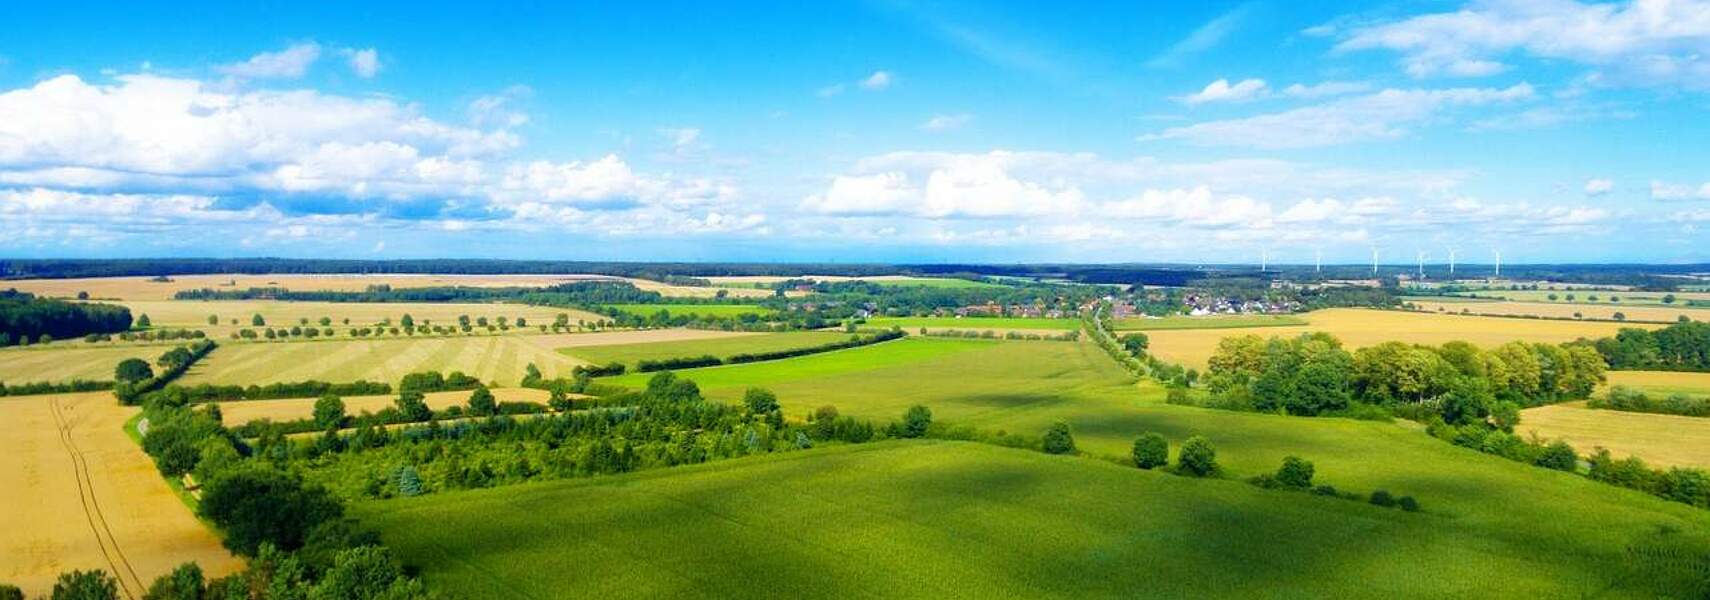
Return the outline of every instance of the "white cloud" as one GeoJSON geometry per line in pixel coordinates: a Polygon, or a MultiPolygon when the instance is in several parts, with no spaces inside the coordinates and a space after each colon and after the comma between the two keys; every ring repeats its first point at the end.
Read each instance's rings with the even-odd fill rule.
{"type": "Polygon", "coordinates": [[[808,196],[802,203],[803,209],[824,214],[849,215],[909,215],[933,219],[1071,215],[1079,210],[1083,200],[1081,191],[1069,185],[1018,179],[1008,172],[1005,155],[994,153],[982,155],[945,155],[929,164],[914,164],[913,173],[895,170],[863,175],[841,175],[834,177],[825,192],[808,196]]]}
{"type": "Polygon", "coordinates": [[[1676,84],[1699,89],[1710,89],[1710,4],[1701,0],[1634,0],[1611,2],[1583,3],[1573,0],[1496,0],[1472,3],[1456,11],[1421,15],[1398,21],[1351,28],[1336,50],[1388,49],[1400,53],[1403,67],[1412,76],[1486,76],[1507,70],[1506,55],[1518,52],[1543,60],[1565,60],[1594,67],[1598,78],[1607,83],[1676,84]]]}
{"type": "Polygon", "coordinates": [[[1211,228],[1239,227],[1264,229],[1272,226],[1271,205],[1243,195],[1216,196],[1206,185],[1190,189],[1149,189],[1132,198],[1101,204],[1098,209],[1099,215],[1119,219],[1161,221],[1194,227],[1211,228]]]}
{"type": "Polygon", "coordinates": [[[1283,95],[1294,98],[1312,99],[1345,95],[1369,91],[1372,85],[1362,82],[1326,81],[1311,85],[1307,85],[1299,83],[1292,84],[1283,90],[1283,95]]]}
{"type": "Polygon", "coordinates": [[[1205,122],[1167,129],[1160,133],[1142,136],[1142,140],[1179,140],[1205,146],[1243,146],[1268,149],[1307,148],[1404,137],[1409,133],[1409,126],[1441,119],[1450,110],[1462,107],[1512,103],[1532,98],[1535,90],[1528,84],[1522,83],[1506,88],[1459,88],[1428,90],[1408,90],[1388,89],[1374,93],[1286,111],[1243,118],[1205,122]]]}
{"type": "Polygon", "coordinates": [[[1227,79],[1218,79],[1205,86],[1202,90],[1196,93],[1178,97],[1177,101],[1190,105],[1196,105],[1217,102],[1243,102],[1253,100],[1268,94],[1269,90],[1267,83],[1261,79],[1246,79],[1231,85],[1227,79]]]}
{"type": "Polygon", "coordinates": [[[248,79],[297,78],[303,76],[309,67],[320,57],[321,47],[312,41],[293,45],[276,52],[266,52],[258,54],[243,62],[219,66],[214,69],[218,72],[235,77],[248,79]]]}
{"type": "Polygon", "coordinates": [[[961,128],[973,120],[973,115],[966,113],[946,114],[935,115],[920,125],[920,129],[931,132],[942,132],[961,128]]]}
{"type": "Polygon", "coordinates": [[[1165,68],[1178,66],[1184,60],[1216,47],[1229,35],[1238,29],[1251,11],[1253,5],[1249,3],[1237,7],[1207,22],[1192,32],[1186,37],[1146,62],[1146,66],[1153,68],[1165,68]]]}
{"type": "Polygon", "coordinates": [[[532,96],[533,90],[527,86],[514,85],[496,94],[482,95],[471,101],[466,110],[470,122],[477,127],[490,127],[513,128],[522,126],[530,120],[528,114],[517,108],[516,104],[532,96]]]}
{"type": "Polygon", "coordinates": [[[366,79],[373,78],[380,70],[382,66],[377,50],[373,48],[361,49],[348,48],[340,51],[346,58],[347,64],[353,73],[362,78],[366,79]]]}
{"type": "Polygon", "coordinates": [[[863,89],[871,91],[880,91],[886,89],[892,85],[894,77],[889,71],[880,70],[873,73],[859,82],[859,86],[863,89]]]}
{"type": "Polygon", "coordinates": [[[1584,188],[1585,194],[1589,196],[1598,196],[1606,194],[1614,190],[1614,181],[1604,178],[1594,178],[1586,181],[1584,188]]]}
{"type": "Polygon", "coordinates": [[[1710,182],[1706,182],[1695,190],[1690,184],[1676,184],[1653,180],[1650,186],[1652,199],[1669,201],[1676,200],[1690,200],[1695,199],[1710,200],[1710,182]]]}

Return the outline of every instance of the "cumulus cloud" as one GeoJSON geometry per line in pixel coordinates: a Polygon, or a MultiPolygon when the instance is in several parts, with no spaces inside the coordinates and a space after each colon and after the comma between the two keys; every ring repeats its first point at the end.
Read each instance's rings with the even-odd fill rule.
{"type": "Polygon", "coordinates": [[[892,73],[882,70],[873,73],[860,81],[858,85],[863,89],[871,91],[880,91],[886,89],[892,85],[894,77],[892,73]]]}
{"type": "Polygon", "coordinates": [[[360,49],[348,48],[340,51],[345,57],[348,66],[354,74],[365,79],[373,78],[381,70],[382,66],[377,50],[373,48],[360,49]]]}
{"type": "Polygon", "coordinates": [[[1234,84],[1225,79],[1219,79],[1210,83],[1198,92],[1175,98],[1180,102],[1191,106],[1208,103],[1221,102],[1241,102],[1250,101],[1267,95],[1269,91],[1267,83],[1261,79],[1246,79],[1234,84]]]}
{"type": "Polygon", "coordinates": [[[1696,188],[1689,184],[1678,184],[1661,181],[1652,181],[1650,186],[1652,199],[1668,201],[1681,200],[1710,200],[1710,181],[1696,188]]]}
{"type": "Polygon", "coordinates": [[[276,52],[266,52],[255,55],[245,61],[216,67],[216,71],[226,75],[248,79],[295,78],[303,76],[311,65],[319,59],[321,52],[320,46],[312,41],[293,45],[276,52]]]}
{"type": "Polygon", "coordinates": [[[1267,149],[1309,148],[1404,137],[1411,126],[1440,119],[1453,110],[1464,107],[1514,103],[1534,97],[1534,89],[1528,84],[1522,83],[1506,88],[1393,89],[1280,112],[1227,120],[1211,121],[1167,129],[1159,133],[1142,136],[1142,140],[1179,140],[1204,146],[1242,146],[1267,149]]]}
{"type": "Polygon", "coordinates": [[[1593,178],[1586,181],[1584,188],[1585,194],[1589,196],[1598,196],[1606,194],[1614,190],[1614,181],[1604,178],[1593,178]]]}
{"type": "Polygon", "coordinates": [[[1400,20],[1350,28],[1335,49],[1344,52],[1383,48],[1400,54],[1403,68],[1415,78],[1442,75],[1470,77],[1486,76],[1509,70],[1508,56],[1517,53],[1544,60],[1575,62],[1593,68],[1595,78],[1605,83],[1676,84],[1695,89],[1710,89],[1710,4],[1701,0],[1637,0],[1585,3],[1574,0],[1493,0],[1471,3],[1456,11],[1426,14],[1400,20]]]}
{"type": "Polygon", "coordinates": [[[1283,90],[1284,95],[1292,98],[1311,99],[1339,96],[1369,91],[1373,86],[1363,82],[1325,81],[1316,84],[1308,85],[1300,83],[1292,84],[1283,90]]]}
{"type": "Polygon", "coordinates": [[[956,114],[945,114],[935,115],[920,125],[920,129],[930,132],[942,132],[961,128],[973,120],[973,115],[966,113],[958,113],[956,114]]]}
{"type": "Polygon", "coordinates": [[[803,207],[811,212],[846,215],[909,215],[933,219],[954,218],[988,218],[1074,214],[1082,204],[1083,194],[1073,186],[1019,179],[1009,174],[1004,155],[946,155],[930,164],[916,163],[910,171],[892,170],[869,174],[841,175],[833,178],[827,190],[804,199],[803,207]]]}
{"type": "Polygon", "coordinates": [[[1236,227],[1265,229],[1272,225],[1271,205],[1243,195],[1216,195],[1206,185],[1190,189],[1147,189],[1136,197],[1101,204],[1098,209],[1100,215],[1112,218],[1151,221],[1164,221],[1169,223],[1202,228],[1223,228],[1236,227]]]}

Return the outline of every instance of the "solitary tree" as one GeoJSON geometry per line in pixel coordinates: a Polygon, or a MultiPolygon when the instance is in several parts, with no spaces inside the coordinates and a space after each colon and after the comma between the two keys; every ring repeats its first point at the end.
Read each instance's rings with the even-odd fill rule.
{"type": "Polygon", "coordinates": [[[566,393],[559,389],[552,389],[548,403],[549,408],[558,412],[563,412],[571,410],[572,406],[572,402],[566,393]]]}
{"type": "Polygon", "coordinates": [[[264,318],[258,313],[253,315],[251,320],[252,326],[259,327],[265,326],[266,322],[264,318]]]}
{"type": "Polygon", "coordinates": [[[909,438],[919,438],[925,435],[932,421],[931,410],[924,406],[916,405],[906,410],[902,430],[902,437],[909,438]]]}
{"type": "Polygon", "coordinates": [[[423,491],[422,482],[418,472],[412,465],[405,465],[399,470],[397,483],[400,495],[407,496],[413,496],[420,495],[423,491]]]}
{"type": "Polygon", "coordinates": [[[1075,444],[1068,423],[1061,421],[1057,421],[1050,426],[1043,437],[1043,451],[1049,454],[1071,454],[1076,451],[1075,444]]]}
{"type": "Polygon", "coordinates": [[[1160,434],[1153,432],[1148,432],[1136,439],[1133,445],[1132,455],[1136,465],[1143,469],[1151,469],[1166,465],[1168,461],[1168,441],[1160,434]]]}
{"type": "Polygon", "coordinates": [[[404,390],[396,401],[397,409],[411,422],[423,422],[432,419],[432,411],[425,402],[425,397],[420,391],[412,390],[404,390]]]}
{"type": "Polygon", "coordinates": [[[761,388],[748,388],[744,397],[744,403],[750,412],[754,414],[767,414],[781,409],[775,394],[768,390],[761,388]]]}
{"type": "Polygon", "coordinates": [[[406,313],[401,317],[400,321],[400,325],[406,329],[413,328],[415,324],[412,316],[406,313]]]}
{"type": "Polygon", "coordinates": [[[1275,476],[1277,481],[1285,486],[1297,488],[1307,488],[1311,486],[1315,470],[1312,462],[1293,456],[1286,456],[1275,476]]]}
{"type": "Polygon", "coordinates": [[[207,320],[207,323],[211,326],[218,325],[219,319],[217,315],[210,315],[207,320]]]}
{"type": "Polygon", "coordinates": [[[140,328],[146,328],[151,327],[152,324],[150,319],[147,314],[141,314],[137,320],[136,326],[140,328]]]}
{"type": "Polygon", "coordinates": [[[115,369],[115,380],[128,383],[144,380],[153,377],[152,367],[146,361],[136,358],[129,358],[120,362],[115,369]]]}
{"type": "Polygon", "coordinates": [[[346,405],[337,395],[328,394],[320,397],[314,404],[313,417],[317,427],[324,430],[338,427],[344,422],[346,415],[346,405]]]}
{"type": "Polygon", "coordinates": [[[495,399],[491,392],[484,386],[479,386],[474,390],[469,399],[468,404],[469,413],[479,416],[490,416],[497,413],[497,407],[495,399]]]}
{"type": "Polygon", "coordinates": [[[1190,438],[1183,443],[1180,449],[1177,461],[1177,469],[1184,474],[1202,477],[1215,474],[1218,470],[1215,447],[1210,441],[1202,436],[1197,435],[1190,438]]]}

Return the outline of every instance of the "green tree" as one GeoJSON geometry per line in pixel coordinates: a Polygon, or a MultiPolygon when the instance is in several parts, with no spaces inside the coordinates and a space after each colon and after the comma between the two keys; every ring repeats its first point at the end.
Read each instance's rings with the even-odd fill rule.
{"type": "Polygon", "coordinates": [[[1377,506],[1388,507],[1394,506],[1396,502],[1392,494],[1386,490],[1380,490],[1373,491],[1368,499],[1370,503],[1377,506]]]}
{"type": "Polygon", "coordinates": [[[472,393],[468,401],[468,409],[471,414],[478,416],[490,416],[497,413],[497,406],[496,401],[492,393],[484,385],[476,388],[472,393]]]}
{"type": "Polygon", "coordinates": [[[218,325],[219,319],[217,315],[209,315],[207,322],[210,326],[218,325]]]}
{"type": "Polygon", "coordinates": [[[911,406],[905,413],[901,433],[904,438],[919,438],[925,436],[932,421],[932,415],[930,409],[921,405],[911,406]]]}
{"type": "Polygon", "coordinates": [[[568,395],[562,390],[555,388],[551,390],[548,405],[551,410],[558,412],[565,412],[571,410],[573,406],[572,402],[568,395]]]}
{"type": "Polygon", "coordinates": [[[203,600],[205,593],[205,578],[203,572],[195,562],[187,562],[178,566],[170,573],[160,576],[152,583],[144,596],[144,600],[203,600]]]}
{"type": "Polygon", "coordinates": [[[87,571],[77,570],[60,574],[52,590],[51,600],[116,600],[118,596],[117,580],[103,570],[96,569],[87,571]]]}
{"type": "Polygon", "coordinates": [[[775,394],[765,388],[747,388],[744,397],[744,403],[751,414],[768,414],[780,410],[780,405],[775,394]]]}
{"type": "Polygon", "coordinates": [[[1167,439],[1160,434],[1153,432],[1147,432],[1136,439],[1133,445],[1132,454],[1135,465],[1142,469],[1151,469],[1167,465],[1169,448],[1167,439]]]}
{"type": "Polygon", "coordinates": [[[1538,466],[1561,471],[1571,472],[1577,470],[1578,456],[1574,448],[1565,441],[1557,440],[1546,447],[1538,457],[1535,462],[1538,466]]]}
{"type": "Polygon", "coordinates": [[[1214,445],[1203,436],[1195,435],[1186,440],[1180,447],[1177,460],[1177,468],[1179,472],[1188,475],[1202,477],[1214,475],[1218,471],[1219,467],[1216,461],[1216,450],[1214,445]]]}
{"type": "Polygon", "coordinates": [[[261,327],[266,325],[266,321],[263,316],[257,313],[252,316],[251,322],[252,326],[261,327]]]}
{"type": "Polygon", "coordinates": [[[327,394],[316,400],[313,410],[313,419],[317,427],[323,430],[336,428],[342,425],[346,417],[346,405],[337,395],[327,394]]]}
{"type": "Polygon", "coordinates": [[[400,495],[408,497],[423,494],[423,484],[419,474],[413,465],[405,465],[399,469],[397,480],[397,484],[400,495]]]}
{"type": "Polygon", "coordinates": [[[115,369],[115,379],[120,382],[129,383],[150,379],[154,376],[152,369],[146,360],[135,358],[127,358],[119,363],[115,369]]]}
{"type": "Polygon", "coordinates": [[[374,545],[364,545],[339,551],[334,559],[332,567],[325,572],[309,596],[311,600],[406,598],[424,595],[419,583],[408,578],[386,548],[374,545]]]}
{"type": "Polygon", "coordinates": [[[1281,466],[1275,475],[1277,481],[1286,486],[1303,489],[1311,487],[1315,469],[1313,463],[1304,459],[1293,456],[1285,456],[1281,466]]]}
{"type": "Polygon", "coordinates": [[[151,320],[147,314],[141,314],[135,323],[138,328],[147,328],[151,327],[151,320]]]}
{"type": "Polygon", "coordinates": [[[21,589],[13,585],[7,584],[0,584],[0,600],[25,600],[25,597],[21,589]]]}
{"type": "Polygon", "coordinates": [[[424,394],[416,390],[403,390],[396,401],[397,408],[409,422],[424,422],[432,419],[433,413],[426,403],[424,394]]]}
{"type": "Polygon", "coordinates": [[[342,505],[323,489],[304,485],[292,476],[268,468],[253,467],[232,470],[206,484],[198,508],[199,514],[208,519],[225,534],[223,544],[238,555],[253,557],[266,543],[288,551],[301,548],[312,530],[323,523],[342,518],[342,505]]]}
{"type": "Polygon", "coordinates": [[[1071,454],[1075,452],[1076,448],[1069,425],[1062,421],[1056,421],[1048,428],[1043,438],[1043,451],[1049,454],[1071,454]]]}
{"type": "Polygon", "coordinates": [[[400,318],[400,325],[406,329],[410,329],[414,327],[415,323],[413,317],[407,313],[400,318]]]}
{"type": "Polygon", "coordinates": [[[1149,346],[1149,339],[1147,334],[1137,332],[1124,335],[1119,340],[1124,349],[1131,355],[1138,357],[1143,355],[1147,350],[1149,346]]]}

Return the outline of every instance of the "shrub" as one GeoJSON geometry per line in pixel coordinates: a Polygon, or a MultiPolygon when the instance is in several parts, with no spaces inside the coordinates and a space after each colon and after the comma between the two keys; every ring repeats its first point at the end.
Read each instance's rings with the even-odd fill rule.
{"type": "Polygon", "coordinates": [[[1394,498],[1388,491],[1379,489],[1371,493],[1369,501],[1373,505],[1385,507],[1391,507],[1395,506],[1396,502],[1394,498]]]}
{"type": "Polygon", "coordinates": [[[1058,421],[1050,426],[1043,438],[1043,451],[1049,454],[1072,454],[1077,450],[1070,429],[1066,422],[1058,421]]]}
{"type": "Polygon", "coordinates": [[[1417,512],[1421,509],[1418,503],[1412,496],[1401,496],[1397,501],[1397,505],[1403,510],[1409,512],[1417,512]]]}
{"type": "Polygon", "coordinates": [[[744,397],[744,403],[751,414],[767,414],[780,410],[780,405],[775,394],[768,390],[761,388],[747,388],[744,397]]]}
{"type": "Polygon", "coordinates": [[[1148,432],[1135,439],[1132,452],[1134,463],[1141,469],[1151,469],[1167,465],[1169,448],[1167,440],[1160,434],[1153,432],[1148,432]]]}
{"type": "Polygon", "coordinates": [[[397,477],[397,485],[400,495],[408,497],[423,494],[423,485],[418,472],[412,465],[405,465],[399,469],[397,477]]]}
{"type": "Polygon", "coordinates": [[[1166,403],[1174,405],[1191,405],[1192,401],[1189,396],[1187,388],[1183,386],[1170,386],[1166,393],[1166,403]]]}
{"type": "Polygon", "coordinates": [[[346,417],[346,408],[344,403],[337,395],[322,395],[315,403],[313,409],[313,419],[319,429],[333,429],[342,425],[346,417]]]}
{"type": "Polygon", "coordinates": [[[250,468],[231,471],[206,484],[198,509],[200,515],[207,518],[225,534],[223,544],[238,555],[254,557],[264,544],[271,544],[283,550],[294,550],[302,547],[310,532],[321,524],[338,519],[342,516],[342,506],[322,488],[306,486],[292,476],[265,468],[250,468]]]}
{"type": "Polygon", "coordinates": [[[1177,459],[1177,469],[1184,474],[1202,477],[1214,475],[1219,469],[1216,459],[1216,451],[1214,445],[1206,438],[1198,435],[1191,437],[1182,444],[1177,459]]]}
{"type": "Polygon", "coordinates": [[[485,386],[475,388],[470,397],[468,403],[468,411],[472,414],[478,416],[490,416],[497,413],[497,404],[493,395],[485,386]]]}
{"type": "Polygon", "coordinates": [[[60,574],[54,586],[51,597],[54,600],[114,600],[118,599],[117,580],[102,570],[97,569],[87,571],[77,570],[60,574]]]}
{"type": "Polygon", "coordinates": [[[1573,447],[1564,441],[1558,440],[1547,446],[1535,461],[1535,465],[1555,470],[1572,472],[1577,469],[1578,456],[1573,447]]]}
{"type": "Polygon", "coordinates": [[[1277,481],[1285,486],[1304,489],[1311,487],[1314,471],[1314,465],[1309,461],[1293,456],[1288,456],[1283,459],[1282,464],[1275,476],[1277,481]]]}
{"type": "Polygon", "coordinates": [[[176,567],[173,571],[158,578],[152,583],[144,596],[145,600],[201,600],[204,595],[205,576],[199,566],[193,562],[187,562],[176,567]]]}
{"type": "Polygon", "coordinates": [[[901,431],[902,437],[911,438],[919,438],[925,435],[932,422],[932,415],[930,409],[920,405],[916,405],[906,410],[901,431]]]}
{"type": "Polygon", "coordinates": [[[25,597],[21,589],[15,586],[7,584],[0,584],[0,600],[25,600],[25,597]]]}
{"type": "Polygon", "coordinates": [[[120,382],[131,383],[152,378],[154,374],[151,367],[146,361],[136,358],[129,358],[119,362],[115,369],[115,379],[120,382]]]}

